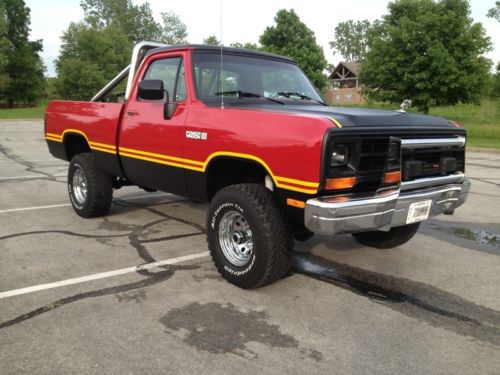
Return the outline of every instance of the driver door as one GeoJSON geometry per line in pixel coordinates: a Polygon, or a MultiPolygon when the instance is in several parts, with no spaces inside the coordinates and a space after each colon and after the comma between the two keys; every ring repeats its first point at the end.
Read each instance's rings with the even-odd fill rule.
{"type": "Polygon", "coordinates": [[[164,108],[166,97],[162,100],[143,100],[137,97],[137,84],[133,89],[123,118],[119,144],[120,154],[126,177],[136,185],[181,194],[185,193],[186,189],[183,167],[179,160],[182,156],[182,146],[185,134],[184,125],[187,113],[187,108],[186,104],[187,96],[184,68],[184,55],[177,53],[171,56],[165,55],[150,62],[145,70],[141,79],[157,79],[162,80],[170,101],[176,101],[178,106],[172,117],[168,119],[164,119],[164,108]]]}

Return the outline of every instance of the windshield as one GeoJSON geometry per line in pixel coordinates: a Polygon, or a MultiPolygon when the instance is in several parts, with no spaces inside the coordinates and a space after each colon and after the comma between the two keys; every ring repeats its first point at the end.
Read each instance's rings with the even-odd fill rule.
{"type": "Polygon", "coordinates": [[[276,101],[313,102],[323,101],[305,75],[295,64],[263,58],[224,54],[223,61],[222,78],[221,74],[221,54],[206,52],[194,52],[193,57],[193,63],[196,89],[199,99],[206,100],[225,98],[245,99],[266,98],[276,101]]]}

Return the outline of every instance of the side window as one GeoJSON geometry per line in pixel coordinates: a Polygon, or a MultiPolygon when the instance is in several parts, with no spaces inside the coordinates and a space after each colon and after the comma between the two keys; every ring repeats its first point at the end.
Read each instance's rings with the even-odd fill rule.
{"type": "Polygon", "coordinates": [[[183,101],[186,99],[187,93],[186,89],[185,72],[184,65],[183,61],[181,61],[181,65],[179,69],[179,73],[178,78],[175,94],[176,96],[174,100],[178,102],[183,101]]]}
{"type": "Polygon", "coordinates": [[[170,100],[181,101],[185,99],[186,95],[186,89],[183,59],[179,57],[175,57],[164,59],[154,61],[149,67],[143,79],[158,79],[163,81],[165,90],[168,91],[170,100]],[[175,82],[177,78],[179,82],[175,82]]]}

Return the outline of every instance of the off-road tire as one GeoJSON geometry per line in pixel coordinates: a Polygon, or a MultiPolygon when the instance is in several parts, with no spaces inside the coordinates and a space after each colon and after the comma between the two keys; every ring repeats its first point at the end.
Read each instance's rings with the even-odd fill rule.
{"type": "Polygon", "coordinates": [[[112,177],[101,170],[96,165],[93,153],[82,153],[74,156],[71,161],[68,170],[68,176],[67,180],[69,196],[74,210],[80,216],[86,218],[105,216],[109,211],[111,206],[113,190],[113,181],[112,177]],[[77,197],[74,186],[74,176],[79,170],[82,171],[86,180],[86,195],[82,202],[80,197],[80,203],[77,197]]]}
{"type": "Polygon", "coordinates": [[[245,289],[252,289],[267,285],[282,278],[289,272],[291,265],[291,251],[293,247],[293,237],[288,226],[284,215],[271,191],[258,184],[238,184],[221,189],[213,198],[207,214],[207,241],[211,256],[219,272],[228,282],[245,289]],[[219,232],[221,221],[225,215],[232,213],[240,214],[244,218],[250,229],[253,242],[253,250],[247,263],[241,266],[237,266],[230,262],[223,252],[219,232]]]}
{"type": "Polygon", "coordinates": [[[364,245],[380,249],[387,249],[399,246],[407,242],[415,235],[419,228],[420,222],[410,224],[403,226],[392,228],[387,232],[381,231],[374,231],[357,233],[353,233],[352,236],[359,242],[364,245]]]}

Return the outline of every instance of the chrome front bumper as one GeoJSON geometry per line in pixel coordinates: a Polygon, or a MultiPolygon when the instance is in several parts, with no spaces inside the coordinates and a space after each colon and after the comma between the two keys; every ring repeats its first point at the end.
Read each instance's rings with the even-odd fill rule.
{"type": "Polygon", "coordinates": [[[328,197],[319,197],[307,200],[305,210],[305,227],[314,233],[327,234],[336,234],[360,232],[378,230],[387,231],[392,227],[406,225],[410,205],[417,202],[432,200],[429,217],[441,214],[452,214],[454,210],[465,202],[470,188],[470,180],[464,179],[462,174],[461,182],[449,183],[441,181],[445,185],[429,186],[433,181],[428,181],[421,187],[415,189],[418,185],[413,182],[413,186],[403,183],[400,189],[369,196],[343,197],[336,196],[328,197]]]}

